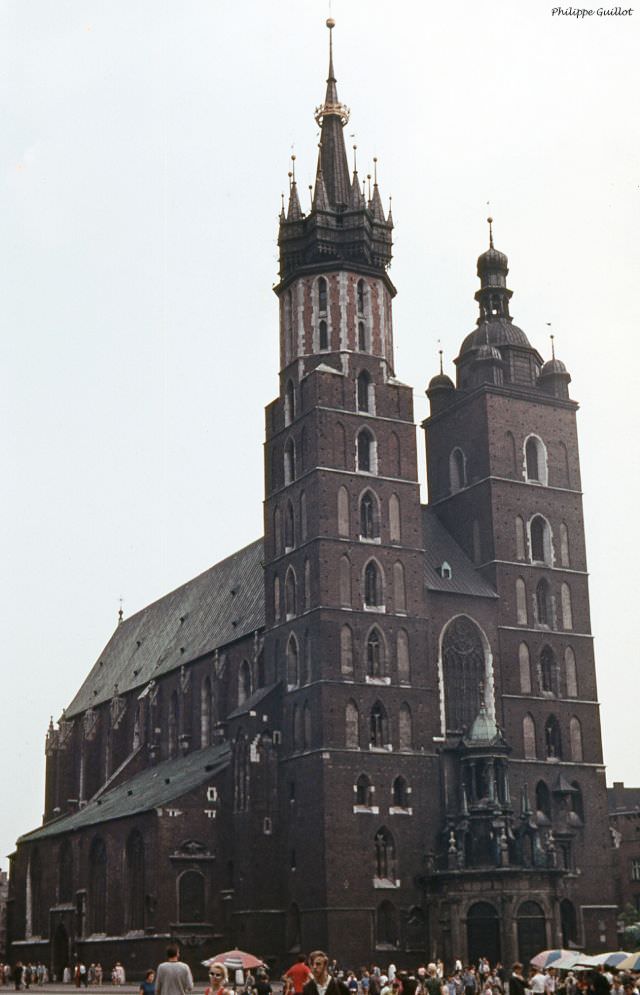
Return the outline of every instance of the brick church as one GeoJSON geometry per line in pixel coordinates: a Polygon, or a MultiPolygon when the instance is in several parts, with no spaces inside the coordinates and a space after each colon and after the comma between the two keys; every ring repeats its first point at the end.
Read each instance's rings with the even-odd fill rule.
{"type": "Polygon", "coordinates": [[[490,244],[477,260],[477,324],[461,341],[454,382],[440,370],[429,383],[430,414],[425,423],[429,504],[420,504],[412,389],[394,376],[392,224],[375,181],[370,190],[348,166],[343,130],[349,113],[338,97],[331,52],[325,100],[316,112],[321,138],[312,208],[303,212],[294,174],[279,225],[280,370],[278,395],[266,408],[264,536],[120,624],[46,741],[46,793],[43,825],[21,837],[11,861],[10,935],[13,959],[47,961],[57,975],[76,957],[108,967],[120,959],[134,978],[161,959],[168,937],[176,938],[190,964],[234,946],[253,951],[279,969],[299,952],[322,946],[347,967],[372,962],[413,966],[430,957],[524,961],[543,947],[616,948],[606,796],[589,607],[576,421],[567,368],[555,357],[546,362],[511,318],[507,255],[490,244]]]}

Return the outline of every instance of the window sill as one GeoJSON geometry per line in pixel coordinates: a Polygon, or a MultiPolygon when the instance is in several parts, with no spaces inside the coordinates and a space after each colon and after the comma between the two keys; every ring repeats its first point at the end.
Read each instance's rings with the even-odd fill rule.
{"type": "Polygon", "coordinates": [[[387,744],[383,746],[376,746],[372,744],[369,744],[369,751],[377,753],[385,753],[392,752],[393,748],[391,744],[387,744]]]}
{"type": "Polygon", "coordinates": [[[354,814],[379,814],[379,806],[370,806],[354,805],[353,810],[354,814]]]}
{"type": "Polygon", "coordinates": [[[383,605],[370,605],[364,604],[363,607],[364,611],[368,612],[377,613],[386,613],[386,607],[383,605]]]}
{"type": "Polygon", "coordinates": [[[391,806],[389,809],[389,815],[405,815],[409,816],[413,815],[413,811],[412,807],[391,806]]]}
{"type": "Polygon", "coordinates": [[[367,675],[366,674],[365,681],[368,684],[382,686],[387,686],[391,684],[391,680],[390,676],[378,677],[367,675]]]}
{"type": "Polygon", "coordinates": [[[360,542],[371,544],[381,544],[381,537],[367,537],[359,534],[358,538],[360,542]]]}
{"type": "Polygon", "coordinates": [[[373,885],[375,889],[396,889],[400,888],[400,880],[396,879],[393,880],[391,879],[374,877],[373,881],[373,885]]]}

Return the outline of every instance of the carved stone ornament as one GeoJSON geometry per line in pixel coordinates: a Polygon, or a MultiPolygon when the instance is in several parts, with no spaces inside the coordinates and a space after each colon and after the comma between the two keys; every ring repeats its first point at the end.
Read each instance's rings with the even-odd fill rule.
{"type": "Polygon", "coordinates": [[[183,664],[180,669],[180,689],[183,695],[188,693],[190,689],[191,683],[191,675],[190,671],[186,669],[183,664]]]}
{"type": "Polygon", "coordinates": [[[111,700],[110,705],[110,715],[111,725],[113,729],[117,729],[120,725],[126,711],[126,701],[124,697],[118,693],[117,686],[116,684],[114,687],[114,695],[111,700]]]}
{"type": "Polygon", "coordinates": [[[83,730],[84,738],[90,741],[95,739],[97,731],[98,715],[95,709],[90,707],[86,711],[83,716],[83,730]]]}
{"type": "Polygon", "coordinates": [[[69,744],[71,740],[74,726],[74,721],[72,720],[61,719],[59,723],[59,739],[58,744],[61,749],[65,749],[69,744]]]}

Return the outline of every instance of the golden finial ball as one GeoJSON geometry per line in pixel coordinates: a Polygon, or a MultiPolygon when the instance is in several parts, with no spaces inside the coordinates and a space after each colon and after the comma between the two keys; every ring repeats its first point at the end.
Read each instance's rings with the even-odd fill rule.
{"type": "Polygon", "coordinates": [[[492,217],[488,217],[487,220],[487,221],[490,225],[493,221],[493,219],[492,217]]]}
{"type": "Polygon", "coordinates": [[[335,20],[332,18],[328,18],[326,21],[326,26],[330,29],[332,29],[335,25],[335,20]]]}

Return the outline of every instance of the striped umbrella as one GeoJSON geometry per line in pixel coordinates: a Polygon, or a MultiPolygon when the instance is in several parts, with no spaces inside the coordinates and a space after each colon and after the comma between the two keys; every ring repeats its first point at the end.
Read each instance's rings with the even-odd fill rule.
{"type": "Polygon", "coordinates": [[[566,957],[574,956],[576,952],[562,949],[556,949],[552,950],[544,950],[529,960],[533,966],[543,969],[554,965],[554,962],[566,957]]]}
{"type": "Polygon", "coordinates": [[[640,952],[631,954],[616,965],[619,971],[627,971],[636,972],[640,971],[640,952]]]}
{"type": "Polygon", "coordinates": [[[216,962],[224,964],[230,970],[240,969],[247,970],[264,966],[264,962],[250,953],[236,949],[227,951],[202,961],[202,964],[207,967],[216,962]]]}
{"type": "Polygon", "coordinates": [[[622,961],[631,956],[630,953],[623,951],[613,951],[595,955],[594,959],[599,964],[610,967],[617,967],[622,961]]]}

